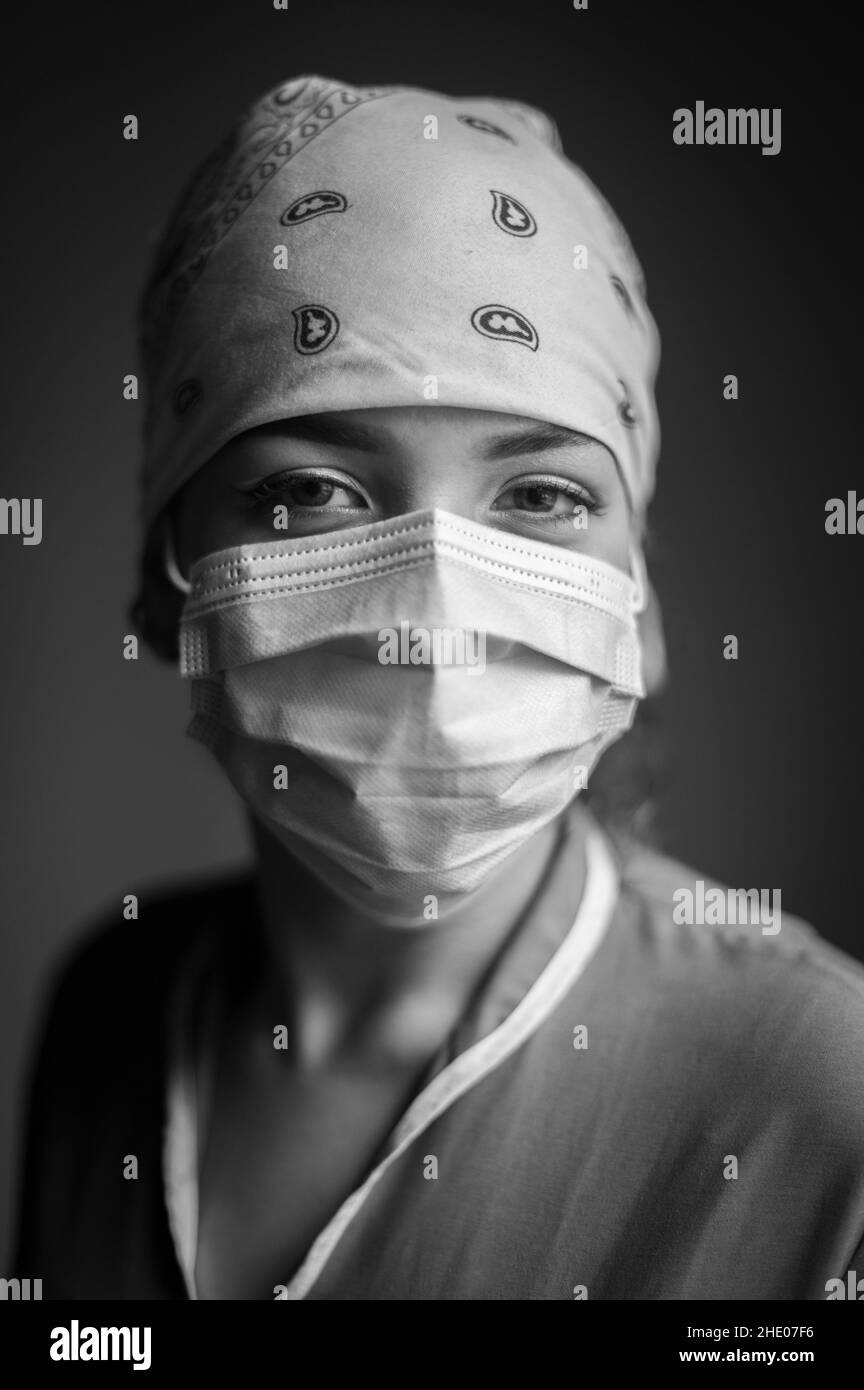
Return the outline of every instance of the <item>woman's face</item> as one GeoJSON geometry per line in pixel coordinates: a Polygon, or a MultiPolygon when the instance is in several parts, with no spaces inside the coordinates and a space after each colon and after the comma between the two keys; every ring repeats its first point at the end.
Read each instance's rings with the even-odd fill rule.
{"type": "Polygon", "coordinates": [[[600,558],[627,572],[630,519],[627,497],[613,456],[603,444],[559,427],[518,416],[456,407],[410,406],[331,412],[261,426],[233,439],[184,486],[174,512],[179,567],[185,574],[194,560],[220,549],[272,539],[275,507],[283,509],[277,536],[283,539],[342,529],[436,507],[486,525],[600,558]]]}

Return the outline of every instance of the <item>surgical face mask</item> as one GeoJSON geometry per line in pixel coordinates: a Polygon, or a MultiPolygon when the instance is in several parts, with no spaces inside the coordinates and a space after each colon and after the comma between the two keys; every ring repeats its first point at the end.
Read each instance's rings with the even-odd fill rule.
{"type": "Polygon", "coordinates": [[[180,630],[181,673],[192,681],[193,711],[188,733],[211,749],[253,814],[295,857],[350,901],[419,921],[445,912],[482,885],[497,866],[560,813],[585,785],[601,753],[630,726],[643,689],[636,615],[645,602],[641,558],[634,551],[635,580],[606,562],[432,509],[325,534],[239,546],[204,557],[193,565],[180,630]]]}

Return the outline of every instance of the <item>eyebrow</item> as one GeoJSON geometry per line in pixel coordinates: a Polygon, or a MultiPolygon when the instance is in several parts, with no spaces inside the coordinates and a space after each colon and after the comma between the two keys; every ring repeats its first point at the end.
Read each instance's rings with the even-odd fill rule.
{"type": "MultiPolygon", "coordinates": [[[[261,429],[276,431],[281,437],[325,444],[369,453],[382,451],[391,443],[385,432],[370,426],[329,420],[313,416],[301,416],[278,421],[261,429]]],[[[593,438],[570,428],[546,422],[540,422],[525,429],[497,435],[483,441],[479,454],[484,461],[499,461],[563,448],[584,447],[597,444],[593,438]]]]}

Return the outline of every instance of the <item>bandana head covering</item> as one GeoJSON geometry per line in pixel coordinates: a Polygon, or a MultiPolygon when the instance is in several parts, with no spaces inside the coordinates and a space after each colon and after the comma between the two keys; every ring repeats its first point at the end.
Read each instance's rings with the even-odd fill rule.
{"type": "Polygon", "coordinates": [[[563,154],[556,126],[542,111],[512,100],[454,97],[406,87],[357,88],[314,74],[283,82],[256,101],[197,172],[175,213],[140,304],[142,363],[148,393],[141,510],[149,524],[191,476],[235,435],[278,419],[327,411],[437,403],[532,417],[578,430],[603,442],[615,456],[634,511],[644,512],[653,490],[660,435],[653,390],[660,354],[659,334],[645,299],[644,275],[623,226],[588,177],[563,154]]]}

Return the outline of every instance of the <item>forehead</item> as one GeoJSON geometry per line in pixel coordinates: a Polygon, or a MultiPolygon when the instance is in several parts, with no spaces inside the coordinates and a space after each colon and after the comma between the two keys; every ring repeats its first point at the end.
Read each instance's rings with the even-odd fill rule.
{"type": "Polygon", "coordinates": [[[325,412],[274,421],[239,434],[231,443],[264,440],[303,441],[364,453],[381,452],[393,445],[403,448],[446,437],[479,451],[490,460],[560,449],[594,451],[614,458],[604,444],[590,436],[557,424],[528,417],[476,409],[444,406],[400,406],[396,407],[372,407],[360,410],[325,412]]]}

